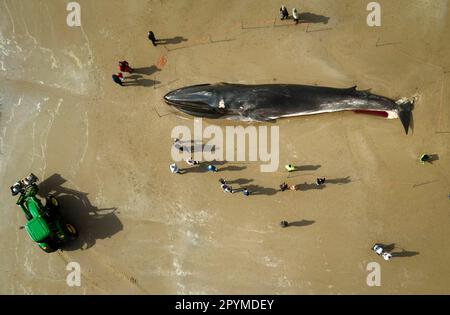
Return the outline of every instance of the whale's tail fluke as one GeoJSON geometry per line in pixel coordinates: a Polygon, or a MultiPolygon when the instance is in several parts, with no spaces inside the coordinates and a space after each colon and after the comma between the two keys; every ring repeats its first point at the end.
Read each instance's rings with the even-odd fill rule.
{"type": "Polygon", "coordinates": [[[398,106],[398,113],[399,119],[400,119],[405,130],[406,134],[408,134],[412,119],[412,111],[414,108],[414,103],[416,102],[417,98],[418,97],[414,97],[410,98],[402,98],[395,102],[398,106]]]}

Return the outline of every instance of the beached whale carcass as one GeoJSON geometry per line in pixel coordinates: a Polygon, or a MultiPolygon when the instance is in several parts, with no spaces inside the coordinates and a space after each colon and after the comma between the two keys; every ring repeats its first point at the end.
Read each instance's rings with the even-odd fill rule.
{"type": "Polygon", "coordinates": [[[164,96],[165,102],[183,112],[197,117],[222,118],[245,120],[267,121],[280,118],[340,111],[352,111],[378,114],[388,118],[400,118],[407,134],[410,125],[414,103],[414,99],[408,99],[404,98],[397,101],[365,91],[358,91],[356,87],[346,88],[336,88],[288,84],[273,84],[251,85],[219,83],[217,84],[204,84],[185,87],[172,91],[164,96]]]}

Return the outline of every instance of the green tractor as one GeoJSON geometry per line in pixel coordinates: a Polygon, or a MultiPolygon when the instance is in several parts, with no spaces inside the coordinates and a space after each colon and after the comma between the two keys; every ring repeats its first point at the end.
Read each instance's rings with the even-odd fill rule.
{"type": "Polygon", "coordinates": [[[24,213],[27,221],[25,228],[30,238],[38,244],[41,249],[48,253],[53,252],[62,247],[63,244],[73,241],[78,237],[78,232],[75,226],[64,221],[61,215],[59,201],[55,196],[49,195],[46,199],[45,207],[40,200],[36,196],[40,188],[35,184],[39,180],[32,172],[30,175],[20,180],[10,187],[13,196],[20,194],[16,204],[20,206],[24,213]]]}

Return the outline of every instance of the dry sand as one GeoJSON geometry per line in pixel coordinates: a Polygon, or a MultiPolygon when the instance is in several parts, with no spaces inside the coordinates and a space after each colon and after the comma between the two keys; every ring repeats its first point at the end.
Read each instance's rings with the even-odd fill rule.
{"type": "MultiPolygon", "coordinates": [[[[369,28],[366,23],[368,1],[284,1],[285,6],[329,18],[328,24],[282,22],[277,19],[280,1],[197,0],[157,1],[81,0],[82,27],[69,28],[66,24],[66,1],[22,0],[0,0],[0,164],[1,192],[0,294],[105,294],[109,293],[178,294],[262,293],[267,294],[387,294],[450,293],[450,234],[449,195],[450,79],[450,22],[448,1],[382,1],[382,26],[369,28]],[[249,83],[297,83],[346,87],[354,85],[391,98],[420,94],[414,113],[414,132],[406,136],[399,121],[349,113],[328,114],[280,120],[280,169],[274,173],[260,173],[258,163],[228,163],[228,169],[218,174],[192,172],[179,176],[169,174],[171,133],[175,125],[193,126],[192,117],[182,116],[160,100],[168,90],[191,84],[219,81],[249,83]],[[32,171],[43,180],[42,190],[57,193],[70,218],[80,227],[80,241],[65,251],[48,255],[40,251],[19,227],[25,220],[7,187],[32,171]],[[350,180],[340,184],[329,183],[324,189],[281,193],[273,191],[288,176],[282,167],[286,162],[304,166],[287,180],[290,184],[312,183],[317,176],[350,180]],[[110,81],[120,59],[127,59],[141,74],[137,86],[122,88],[110,81]],[[247,197],[221,193],[218,177],[264,187],[264,194],[247,197]],[[407,255],[385,262],[369,250],[374,243],[395,244],[397,252],[405,249],[407,255]],[[72,260],[81,263],[82,287],[66,286],[66,264],[72,260]],[[381,264],[381,287],[368,287],[366,265],[373,260],[381,264]],[[439,154],[440,159],[432,165],[420,165],[416,158],[423,152],[439,154]],[[153,47],[145,36],[151,28],[159,38],[171,39],[164,45],[153,47]],[[281,230],[278,223],[283,219],[310,223],[281,230]]],[[[232,125],[236,122],[203,120],[207,124],[232,125]]]]}

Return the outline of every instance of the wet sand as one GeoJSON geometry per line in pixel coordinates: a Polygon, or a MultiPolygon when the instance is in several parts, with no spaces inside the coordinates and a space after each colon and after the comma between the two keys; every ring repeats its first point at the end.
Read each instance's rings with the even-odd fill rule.
{"type": "MultiPolygon", "coordinates": [[[[450,103],[450,30],[448,1],[382,1],[382,26],[370,28],[366,23],[366,1],[285,1],[285,6],[314,14],[298,25],[277,19],[279,4],[259,1],[117,1],[79,1],[82,11],[82,27],[70,28],[66,25],[66,1],[0,0],[0,177],[2,183],[0,233],[0,293],[9,294],[258,294],[450,294],[449,203],[450,103]],[[258,162],[229,162],[225,171],[216,174],[191,171],[179,176],[169,172],[172,127],[179,125],[193,126],[193,119],[169,108],[160,98],[170,90],[190,84],[220,81],[246,83],[292,83],[344,87],[355,86],[392,98],[420,95],[414,111],[414,131],[406,136],[400,121],[350,113],[341,113],[277,120],[280,131],[280,167],[276,173],[260,173],[258,162]],[[49,255],[42,252],[19,227],[26,222],[8,188],[12,183],[33,171],[42,181],[41,190],[59,195],[67,216],[80,228],[80,239],[67,250],[49,255]],[[122,58],[138,69],[135,86],[120,87],[110,80],[122,58]],[[250,196],[222,194],[218,182],[219,177],[251,185],[262,193],[250,196]],[[81,263],[82,287],[66,286],[66,264],[72,260],[81,263]],[[386,263],[370,250],[375,242],[394,245],[401,255],[386,263]],[[366,286],[367,264],[374,261],[381,264],[381,287],[366,286]],[[439,154],[439,160],[431,165],[421,165],[416,158],[423,152],[439,154]],[[321,191],[306,185],[321,175],[330,180],[321,191]],[[301,191],[276,192],[281,181],[300,185],[301,191]],[[154,48],[146,37],[148,29],[167,42],[154,48]],[[288,175],[282,166],[288,163],[303,166],[299,171],[288,175]],[[280,220],[301,222],[282,230],[280,220]]],[[[203,124],[233,125],[237,122],[204,120],[203,124]]]]}

